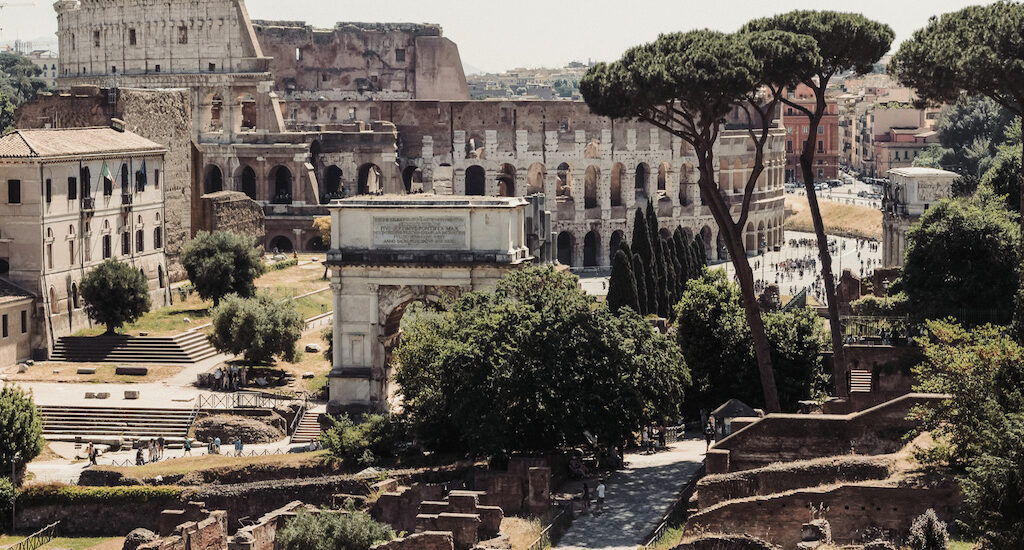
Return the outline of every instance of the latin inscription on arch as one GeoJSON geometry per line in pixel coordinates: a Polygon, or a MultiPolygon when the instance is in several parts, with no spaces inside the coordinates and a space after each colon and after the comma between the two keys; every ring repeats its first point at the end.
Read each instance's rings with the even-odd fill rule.
{"type": "Polygon", "coordinates": [[[373,242],[375,248],[388,249],[433,250],[465,249],[467,245],[467,236],[466,219],[462,217],[427,217],[393,216],[380,217],[374,216],[372,220],[373,242]]]}

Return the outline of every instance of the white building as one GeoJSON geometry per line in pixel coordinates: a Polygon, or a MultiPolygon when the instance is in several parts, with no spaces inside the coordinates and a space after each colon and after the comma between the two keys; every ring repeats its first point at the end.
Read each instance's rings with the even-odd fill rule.
{"type": "Polygon", "coordinates": [[[38,297],[33,321],[28,322],[33,350],[51,349],[56,339],[91,326],[77,288],[87,271],[110,257],[137,267],[147,278],[154,308],[170,303],[164,252],[164,184],[161,180],[165,147],[129,132],[116,120],[115,127],[62,129],[17,130],[0,139],[0,183],[5,188],[0,194],[0,281],[5,279],[38,297]]]}

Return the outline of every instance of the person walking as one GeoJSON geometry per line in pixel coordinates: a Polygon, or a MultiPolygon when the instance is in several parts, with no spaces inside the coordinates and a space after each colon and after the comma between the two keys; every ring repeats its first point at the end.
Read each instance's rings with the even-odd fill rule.
{"type": "Polygon", "coordinates": [[[164,457],[164,453],[166,444],[166,440],[163,436],[159,436],[157,440],[157,460],[162,460],[164,457]]]}
{"type": "Polygon", "coordinates": [[[241,457],[243,449],[243,444],[239,436],[235,438],[234,445],[235,457],[241,457]]]}
{"type": "Polygon", "coordinates": [[[588,512],[590,503],[590,492],[588,484],[584,482],[583,487],[581,501],[581,514],[588,512]]]}
{"type": "Polygon", "coordinates": [[[98,450],[95,445],[90,444],[89,458],[90,464],[94,466],[97,465],[98,450]]]}
{"type": "Polygon", "coordinates": [[[183,444],[183,456],[191,456],[191,448],[192,442],[190,437],[186,437],[183,444]]]}
{"type": "Polygon", "coordinates": [[[715,435],[715,431],[713,421],[710,417],[704,428],[704,434],[706,442],[706,452],[708,451],[713,440],[715,435]]]}
{"type": "Polygon", "coordinates": [[[603,512],[605,497],[605,493],[606,489],[603,477],[601,478],[596,488],[597,497],[597,501],[596,512],[603,512]]]}

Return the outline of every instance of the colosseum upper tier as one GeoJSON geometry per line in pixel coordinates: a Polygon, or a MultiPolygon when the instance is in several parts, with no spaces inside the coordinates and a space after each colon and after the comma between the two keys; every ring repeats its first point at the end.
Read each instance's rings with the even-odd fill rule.
{"type": "MultiPolygon", "coordinates": [[[[107,88],[184,88],[190,92],[195,153],[190,166],[181,168],[192,176],[183,201],[168,205],[168,216],[192,217],[203,195],[223,190],[242,191],[264,208],[267,249],[321,251],[326,245],[311,224],[332,198],[377,192],[520,196],[545,193],[558,260],[575,267],[608,266],[618,240],[630,234],[634,209],[653,201],[662,227],[702,236],[711,261],[727,258],[716,225],[697,188],[696,159],[683,140],[638,121],[614,120],[592,114],[583,102],[566,100],[470,101],[458,48],[435,24],[339,23],[331,29],[320,29],[295,21],[252,21],[242,0],[57,0],[60,88],[92,84],[107,88]]],[[[777,128],[766,149],[765,170],[758,180],[745,240],[748,252],[783,242],[784,129],[777,128]]],[[[717,187],[737,208],[754,160],[753,146],[745,129],[725,129],[717,146],[717,187]]],[[[188,239],[187,229],[167,239],[188,239]]]]}

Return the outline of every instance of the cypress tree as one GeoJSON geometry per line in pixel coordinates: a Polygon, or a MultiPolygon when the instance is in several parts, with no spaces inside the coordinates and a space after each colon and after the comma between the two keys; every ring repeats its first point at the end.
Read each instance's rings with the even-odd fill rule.
{"type": "Polygon", "coordinates": [[[624,307],[631,308],[639,313],[640,309],[637,296],[636,283],[632,269],[632,262],[621,247],[616,251],[613,263],[607,298],[608,307],[613,313],[617,313],[624,307]]]}
{"type": "Polygon", "coordinates": [[[680,297],[685,290],[685,286],[688,281],[694,277],[695,269],[693,265],[693,261],[691,251],[685,244],[685,238],[681,227],[678,225],[673,234],[673,245],[682,266],[682,270],[679,274],[681,287],[680,292],[680,297]]]}
{"type": "Polygon", "coordinates": [[[696,238],[690,242],[689,247],[691,250],[692,255],[694,259],[694,264],[699,274],[700,268],[704,265],[702,260],[704,257],[701,249],[700,238],[696,238]]]}
{"type": "Polygon", "coordinates": [[[674,254],[670,248],[668,239],[661,239],[660,243],[666,262],[666,288],[668,292],[668,303],[666,306],[667,312],[670,316],[672,312],[672,307],[678,300],[678,282],[676,266],[677,262],[674,257],[674,254]]]}
{"type": "Polygon", "coordinates": [[[668,288],[668,272],[666,262],[667,262],[661,246],[661,239],[659,223],[653,204],[654,200],[649,200],[647,204],[646,215],[648,226],[648,232],[654,252],[653,256],[654,264],[654,271],[658,287],[658,292],[659,306],[658,311],[660,316],[667,317],[669,308],[670,292],[668,288]]]}
{"type": "Polygon", "coordinates": [[[681,298],[684,286],[684,271],[683,261],[679,256],[674,244],[674,239],[670,237],[665,240],[666,247],[672,260],[672,264],[674,272],[674,276],[672,280],[674,283],[675,293],[673,301],[673,307],[681,298]]]}
{"type": "MultiPolygon", "coordinates": [[[[646,313],[655,313],[659,312],[658,301],[659,296],[656,273],[654,248],[648,225],[641,209],[637,208],[635,215],[632,239],[632,250],[641,256],[642,262],[642,269],[637,269],[634,265],[634,276],[639,280],[643,276],[646,292],[646,313]]],[[[638,287],[638,298],[641,296],[638,287]]]]}
{"type": "Polygon", "coordinates": [[[646,277],[636,275],[644,271],[643,259],[640,255],[635,253],[632,258],[632,270],[634,274],[636,283],[636,292],[639,308],[640,315],[646,315],[649,313],[648,304],[648,294],[646,284],[646,277]]]}

